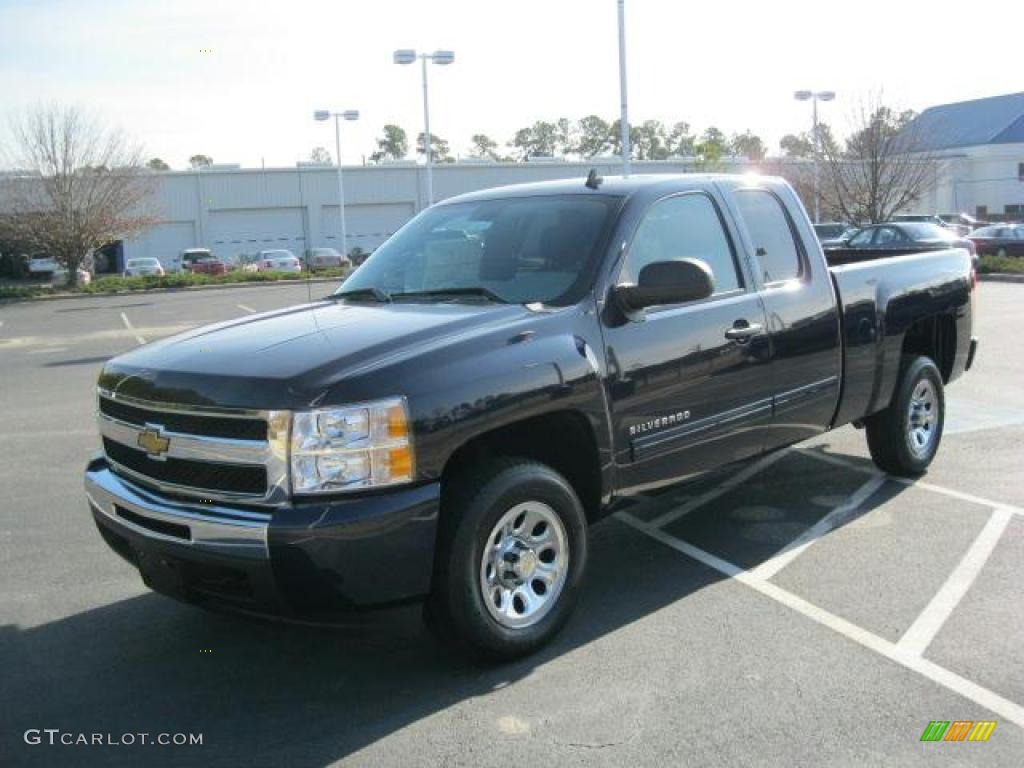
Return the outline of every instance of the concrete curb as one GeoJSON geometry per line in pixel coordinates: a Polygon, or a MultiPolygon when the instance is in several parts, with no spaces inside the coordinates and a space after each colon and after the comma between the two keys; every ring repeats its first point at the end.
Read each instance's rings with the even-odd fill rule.
{"type": "Polygon", "coordinates": [[[204,285],[130,290],[96,293],[62,293],[29,297],[20,297],[0,298],[0,305],[25,302],[69,300],[119,296],[144,295],[211,290],[217,290],[256,287],[279,287],[312,284],[325,284],[330,283],[339,284],[345,278],[339,277],[331,278],[317,278],[297,280],[258,281],[204,285]]]}
{"type": "Polygon", "coordinates": [[[980,281],[987,282],[1020,283],[1024,283],[1024,274],[1002,273],[981,273],[977,276],[980,281]]]}

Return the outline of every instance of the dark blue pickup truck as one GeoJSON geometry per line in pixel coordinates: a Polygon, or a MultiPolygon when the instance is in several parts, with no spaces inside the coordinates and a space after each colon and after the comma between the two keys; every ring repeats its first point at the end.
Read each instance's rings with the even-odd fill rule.
{"type": "Polygon", "coordinates": [[[960,249],[878,257],[830,267],[794,191],[783,180],[716,175],[573,180],[496,189],[454,198],[421,213],[384,244],[331,295],[316,302],[202,328],[146,346],[106,363],[98,384],[98,418],[104,451],[88,465],[84,482],[93,517],[108,545],[135,565],[152,589],[189,601],[225,605],[245,611],[318,618],[370,606],[424,598],[429,623],[483,654],[508,659],[537,649],[567,620],[585,574],[588,527],[638,493],[690,480],[724,465],[751,459],[850,422],[864,427],[874,461],[887,472],[911,476],[924,472],[940,446],[945,386],[971,367],[974,276],[970,254],[960,249]]]}

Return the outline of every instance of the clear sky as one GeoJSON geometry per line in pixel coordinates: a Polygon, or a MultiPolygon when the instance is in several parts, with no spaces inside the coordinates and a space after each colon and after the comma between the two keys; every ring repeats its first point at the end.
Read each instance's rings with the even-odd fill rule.
{"type": "MultiPolygon", "coordinates": [[[[38,103],[77,103],[128,132],[154,155],[181,169],[193,153],[211,154],[215,161],[270,166],[292,165],[318,144],[335,151],[332,127],[312,120],[313,109],[360,109],[362,121],[343,125],[344,162],[360,163],[386,122],[402,124],[412,138],[423,127],[418,67],[393,65],[393,48],[453,49],[457,60],[451,67],[430,67],[432,132],[450,141],[453,153],[467,153],[470,135],[484,131],[504,145],[518,128],[539,119],[578,118],[593,112],[614,120],[618,111],[616,0],[53,0],[0,0],[0,142],[6,137],[10,116],[38,103]]],[[[896,0],[715,2],[626,0],[630,119],[687,120],[698,132],[713,123],[728,134],[751,129],[775,148],[781,135],[808,127],[810,105],[793,101],[794,89],[835,89],[839,100],[823,107],[822,116],[842,125],[854,104],[868,93],[882,91],[886,100],[917,110],[935,104],[1024,90],[1020,53],[1021,11],[986,21],[961,2],[896,0]]]]}

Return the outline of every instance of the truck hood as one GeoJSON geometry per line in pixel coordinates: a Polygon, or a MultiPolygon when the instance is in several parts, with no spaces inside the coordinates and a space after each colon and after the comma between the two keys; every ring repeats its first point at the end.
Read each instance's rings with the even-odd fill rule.
{"type": "Polygon", "coordinates": [[[148,345],[107,362],[101,375],[100,386],[117,394],[155,401],[227,407],[288,408],[314,404],[330,384],[348,376],[379,368],[423,350],[453,343],[534,314],[522,305],[459,303],[414,303],[372,304],[326,301],[260,314],[201,328],[148,345]]]}

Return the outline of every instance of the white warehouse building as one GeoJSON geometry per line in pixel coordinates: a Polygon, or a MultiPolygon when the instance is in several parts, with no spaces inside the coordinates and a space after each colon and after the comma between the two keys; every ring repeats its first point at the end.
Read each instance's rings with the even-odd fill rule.
{"type": "MultiPolygon", "coordinates": [[[[285,248],[300,256],[308,248],[331,247],[341,251],[336,166],[303,164],[295,168],[252,169],[218,166],[192,171],[160,173],[152,208],[158,222],[138,237],[124,242],[124,258],[157,257],[167,268],[175,268],[182,249],[207,246],[219,258],[227,259],[268,249],[285,248]]],[[[348,250],[371,251],[425,206],[425,166],[409,163],[343,167],[348,250]]],[[[606,176],[621,173],[621,165],[613,158],[599,162],[447,163],[433,166],[433,184],[435,200],[489,187],[543,180],[579,177],[581,185],[591,167],[606,176]]],[[[683,159],[677,162],[634,163],[634,173],[682,173],[694,169],[683,159]]],[[[734,170],[744,170],[746,165],[736,162],[734,170]]]]}

